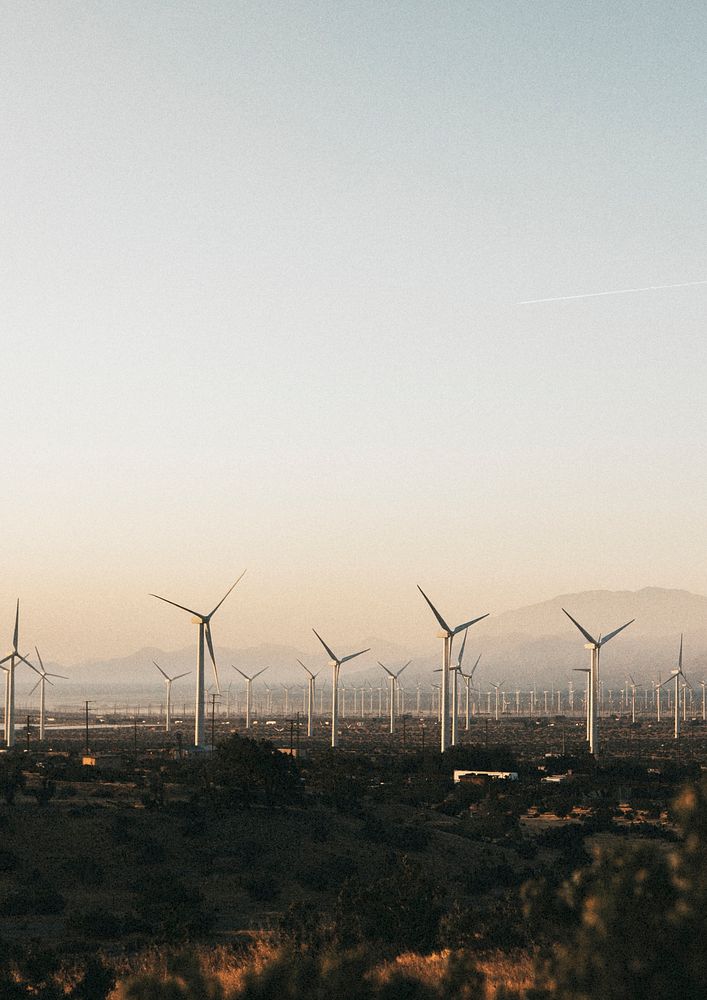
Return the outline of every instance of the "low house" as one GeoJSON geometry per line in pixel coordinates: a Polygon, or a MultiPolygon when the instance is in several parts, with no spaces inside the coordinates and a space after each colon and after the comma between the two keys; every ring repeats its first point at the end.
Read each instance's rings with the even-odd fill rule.
{"type": "Polygon", "coordinates": [[[453,775],[454,783],[464,782],[481,783],[488,781],[518,781],[518,773],[510,771],[472,770],[454,770],[453,775]]]}

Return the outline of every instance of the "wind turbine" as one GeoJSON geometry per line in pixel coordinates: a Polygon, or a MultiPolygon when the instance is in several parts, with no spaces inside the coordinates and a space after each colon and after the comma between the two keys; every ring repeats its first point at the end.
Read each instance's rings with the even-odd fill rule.
{"type": "Polygon", "coordinates": [[[191,671],[180,674],[170,678],[154,659],[153,663],[164,679],[167,686],[166,721],[165,722],[165,732],[168,733],[171,731],[171,687],[173,682],[188,675],[191,671]]]}
{"type": "Polygon", "coordinates": [[[8,748],[13,746],[15,742],[14,714],[15,710],[15,661],[19,660],[28,666],[36,673],[41,675],[34,665],[18,651],[19,633],[19,598],[16,607],[16,613],[11,652],[0,660],[0,666],[8,662],[8,667],[4,668],[6,673],[5,694],[5,741],[8,748]]]}
{"type": "Polygon", "coordinates": [[[636,703],[636,690],[638,686],[635,680],[630,673],[629,676],[631,683],[631,704],[632,724],[635,724],[636,720],[636,715],[635,711],[636,703]]]}
{"type": "Polygon", "coordinates": [[[671,670],[671,676],[662,684],[664,685],[674,680],[675,684],[674,705],[674,738],[679,740],[680,732],[680,678],[683,678],[686,684],[688,683],[683,671],[683,635],[681,634],[677,669],[671,670]]]}
{"type": "Polygon", "coordinates": [[[495,689],[495,721],[499,721],[499,693],[502,685],[504,682],[503,680],[497,683],[490,682],[492,687],[495,689]]]}
{"type": "Polygon", "coordinates": [[[37,647],[35,645],[35,650],[40,666],[40,678],[30,692],[30,696],[40,686],[40,712],[39,735],[40,741],[44,740],[45,732],[45,682],[52,683],[48,678],[53,677],[63,679],[69,679],[63,675],[48,672],[45,668],[37,647]]]}
{"type": "Polygon", "coordinates": [[[586,639],[585,648],[590,650],[590,671],[588,679],[588,690],[587,707],[589,752],[597,757],[599,753],[598,696],[599,666],[600,648],[631,624],[635,619],[631,620],[603,637],[595,639],[563,608],[562,610],[586,639]]]}
{"type": "Polygon", "coordinates": [[[268,667],[263,668],[251,676],[246,675],[242,670],[232,665],[232,669],[236,670],[246,681],[246,728],[248,731],[251,727],[252,699],[252,682],[265,671],[268,667]]]}
{"type": "Polygon", "coordinates": [[[461,663],[463,655],[463,642],[458,662],[458,666],[459,672],[464,681],[465,687],[465,728],[467,732],[470,727],[470,692],[474,674],[481,658],[480,653],[475,663],[470,672],[466,675],[461,669],[461,663]]]}
{"type": "Polygon", "coordinates": [[[396,695],[399,682],[399,678],[402,673],[412,661],[408,661],[396,674],[392,671],[380,661],[376,661],[388,675],[390,679],[389,683],[390,689],[390,726],[389,731],[391,735],[395,730],[395,717],[396,695]]]}
{"type": "Polygon", "coordinates": [[[307,720],[307,736],[311,738],[313,731],[313,717],[315,698],[315,686],[316,678],[320,671],[314,673],[306,667],[302,661],[298,659],[297,661],[304,670],[308,676],[307,720]]]}
{"type": "Polygon", "coordinates": [[[418,585],[418,589],[433,613],[442,630],[436,636],[443,639],[443,655],[441,673],[440,718],[441,716],[440,736],[441,752],[445,751],[450,744],[449,735],[450,708],[449,689],[449,678],[452,638],[484,618],[489,617],[487,613],[453,628],[449,626],[424,592],[418,585]]]}
{"type": "Polygon", "coordinates": [[[365,649],[349,655],[339,658],[325,642],[315,629],[312,629],[329,656],[332,669],[332,710],[331,733],[331,744],[332,748],[336,748],[338,744],[338,685],[340,669],[342,664],[370,650],[370,648],[365,649]]]}
{"type": "Polygon", "coordinates": [[[204,696],[205,692],[204,669],[205,653],[204,646],[206,641],[212,663],[217,690],[220,695],[220,687],[211,632],[211,619],[243,577],[244,571],[209,614],[202,614],[177,603],[155,594],[149,595],[185,611],[193,616],[192,623],[199,626],[197,650],[196,688],[195,705],[195,726],[194,745],[199,748],[206,747],[205,734],[205,707],[204,696]]]}

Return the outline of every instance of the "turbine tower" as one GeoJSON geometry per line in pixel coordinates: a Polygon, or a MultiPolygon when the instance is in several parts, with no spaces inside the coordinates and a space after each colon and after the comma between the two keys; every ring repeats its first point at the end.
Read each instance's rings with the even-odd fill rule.
{"type": "Polygon", "coordinates": [[[304,670],[308,676],[307,713],[307,736],[311,737],[313,733],[313,717],[316,691],[315,686],[316,678],[320,671],[313,673],[298,659],[297,661],[304,670]]]}
{"type": "Polygon", "coordinates": [[[390,725],[389,731],[392,735],[395,730],[395,711],[397,690],[399,683],[399,678],[402,673],[412,661],[408,661],[396,674],[392,671],[380,661],[377,662],[389,676],[390,694],[390,725]]]}
{"type": "Polygon", "coordinates": [[[589,750],[592,755],[599,756],[599,751],[598,698],[599,686],[599,660],[601,647],[631,624],[635,619],[631,620],[603,637],[599,636],[598,640],[593,638],[564,608],[562,610],[586,639],[585,649],[590,650],[590,673],[588,683],[588,724],[589,750]]]}
{"type": "Polygon", "coordinates": [[[8,667],[4,668],[6,673],[5,694],[5,743],[8,748],[13,746],[15,742],[15,727],[14,723],[15,705],[15,661],[19,660],[31,668],[36,674],[41,674],[27,658],[19,653],[18,647],[19,639],[19,598],[16,607],[16,613],[11,652],[0,660],[0,666],[8,662],[8,667]]]}
{"type": "Polygon", "coordinates": [[[436,636],[443,639],[443,655],[441,673],[441,683],[440,716],[441,720],[440,733],[440,740],[441,752],[445,751],[450,744],[449,722],[450,718],[449,678],[452,640],[454,636],[465,630],[484,618],[489,617],[487,613],[453,628],[448,625],[427,596],[418,585],[418,589],[433,613],[442,630],[436,636]]]}
{"type": "Polygon", "coordinates": [[[238,672],[246,681],[246,729],[250,731],[251,725],[252,703],[252,682],[259,676],[269,668],[267,667],[263,668],[251,676],[246,675],[242,670],[232,665],[232,668],[238,672]]]}
{"type": "Polygon", "coordinates": [[[331,744],[332,748],[336,748],[338,744],[338,720],[339,716],[338,707],[338,700],[339,678],[340,668],[342,664],[364,653],[369,651],[370,648],[365,649],[349,655],[339,658],[325,642],[315,629],[312,629],[329,656],[332,669],[332,709],[331,732],[331,744]]]}
{"type": "Polygon", "coordinates": [[[165,732],[168,733],[171,731],[171,688],[173,682],[188,675],[191,671],[180,674],[170,678],[154,659],[153,663],[164,679],[167,686],[166,721],[165,722],[165,732]]]}
{"type": "Polygon", "coordinates": [[[30,696],[40,687],[40,709],[39,740],[43,741],[45,737],[45,683],[53,684],[48,678],[53,677],[63,679],[69,679],[63,675],[48,672],[45,668],[37,647],[35,645],[35,650],[40,666],[40,678],[30,692],[30,696]]]}
{"type": "Polygon", "coordinates": [[[206,747],[205,730],[205,684],[204,675],[205,653],[204,645],[207,645],[212,663],[217,690],[220,695],[220,688],[211,631],[211,619],[243,577],[245,570],[209,614],[202,614],[177,603],[155,594],[150,595],[182,610],[192,615],[192,623],[199,626],[197,649],[196,687],[195,698],[195,722],[194,745],[198,748],[206,747]]]}

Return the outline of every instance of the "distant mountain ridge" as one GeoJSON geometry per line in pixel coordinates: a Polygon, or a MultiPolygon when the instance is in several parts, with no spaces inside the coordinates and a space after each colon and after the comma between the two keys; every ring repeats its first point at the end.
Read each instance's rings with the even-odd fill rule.
{"type": "MultiPolygon", "coordinates": [[[[695,683],[707,676],[707,597],[686,591],[649,587],[636,591],[591,591],[564,595],[487,618],[469,632],[467,663],[483,655],[476,677],[484,688],[491,681],[505,680],[507,688],[552,682],[565,687],[571,677],[578,684],[573,668],[585,666],[587,657],[582,636],[562,612],[563,606],[593,635],[605,633],[634,618],[635,622],[602,652],[602,674],[608,682],[623,681],[629,671],[638,679],[650,681],[661,671],[664,678],[676,662],[680,633],[685,635],[685,672],[695,683]]],[[[192,670],[192,676],[177,682],[180,692],[190,692],[195,668],[195,647],[169,651],[146,647],[126,656],[105,661],[90,661],[71,667],[58,663],[46,664],[47,669],[69,674],[71,680],[56,683],[57,702],[88,696],[95,691],[148,693],[156,699],[165,686],[152,662],[156,660],[170,675],[192,670]]],[[[243,682],[231,664],[249,673],[268,667],[259,684],[301,683],[306,676],[296,660],[300,659],[329,682],[325,653],[306,653],[293,646],[266,643],[243,649],[216,648],[222,691],[232,682],[240,686],[243,682]]],[[[371,646],[371,652],[343,668],[342,677],[379,684],[382,672],[376,661],[398,666],[410,658],[414,662],[402,679],[410,685],[418,680],[428,684],[433,680],[432,670],[438,665],[441,651],[411,650],[377,637],[368,637],[359,647],[371,646]]],[[[212,667],[207,657],[206,685],[212,684],[212,667]]]]}

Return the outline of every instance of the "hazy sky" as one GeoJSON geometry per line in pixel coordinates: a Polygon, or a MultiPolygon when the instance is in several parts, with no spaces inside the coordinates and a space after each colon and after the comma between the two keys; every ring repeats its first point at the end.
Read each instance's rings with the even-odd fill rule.
{"type": "Polygon", "coordinates": [[[0,2],[0,207],[4,482],[0,503],[0,628],[9,638],[16,595],[25,606],[25,642],[64,662],[125,653],[147,644],[176,649],[194,640],[188,617],[146,596],[151,590],[206,611],[246,566],[250,571],[214,623],[218,643],[289,642],[313,650],[312,624],[337,646],[376,634],[413,642],[435,630],[414,585],[419,582],[455,621],[581,589],[667,586],[707,593],[705,401],[707,286],[519,307],[524,299],[707,279],[705,159],[707,5],[702,0],[409,2],[26,2],[0,2]]]}

